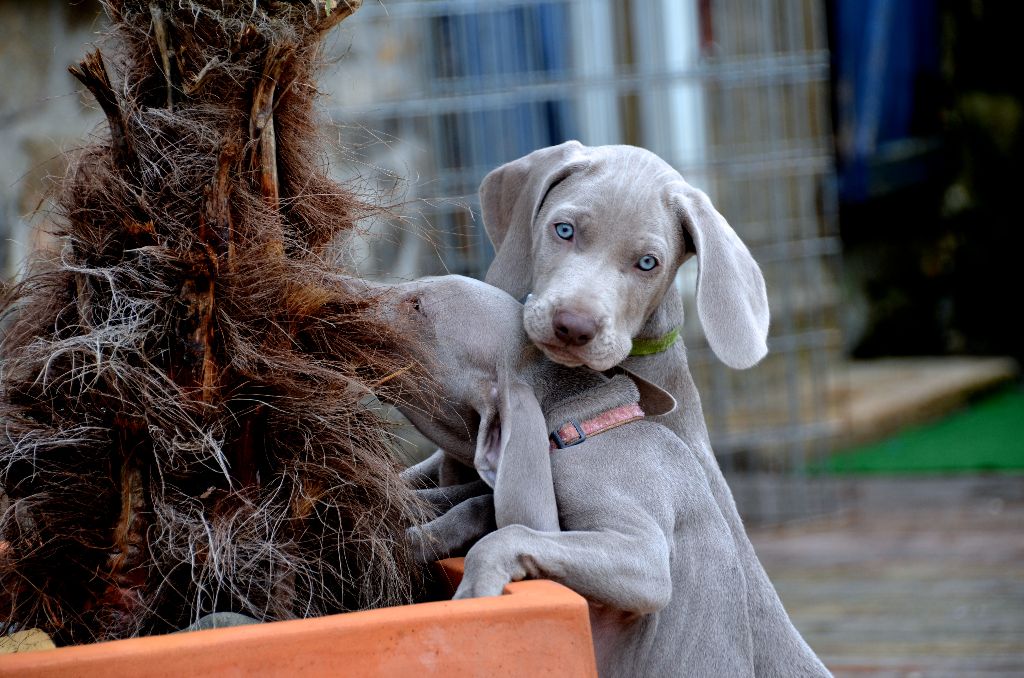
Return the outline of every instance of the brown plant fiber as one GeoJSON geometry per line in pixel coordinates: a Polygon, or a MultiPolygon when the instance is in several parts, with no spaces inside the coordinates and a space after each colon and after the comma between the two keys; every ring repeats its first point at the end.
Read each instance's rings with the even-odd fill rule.
{"type": "Polygon", "coordinates": [[[373,319],[372,302],[353,297],[339,283],[326,249],[377,208],[328,178],[317,131],[315,73],[323,33],[352,11],[344,0],[331,13],[318,1],[107,0],[112,31],[103,55],[94,51],[71,71],[98,101],[110,128],[101,141],[79,152],[57,192],[59,251],[36,262],[22,282],[4,292],[0,330],[0,545],[0,625],[42,628],[64,644],[171,631],[213,611],[236,611],[269,621],[410,602],[416,578],[402,534],[419,515],[419,506],[399,477],[388,427],[363,402],[369,387],[400,388],[384,378],[410,365],[401,340],[373,319]]]}

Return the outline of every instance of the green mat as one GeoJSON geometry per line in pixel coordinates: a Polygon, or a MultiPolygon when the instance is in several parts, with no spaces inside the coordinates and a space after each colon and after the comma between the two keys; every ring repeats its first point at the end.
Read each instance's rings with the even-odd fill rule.
{"type": "Polygon", "coordinates": [[[984,399],[936,423],[911,428],[885,441],[838,452],[824,463],[826,471],[836,473],[932,473],[994,471],[999,472],[1024,472],[1024,390],[1014,387],[984,399]]]}

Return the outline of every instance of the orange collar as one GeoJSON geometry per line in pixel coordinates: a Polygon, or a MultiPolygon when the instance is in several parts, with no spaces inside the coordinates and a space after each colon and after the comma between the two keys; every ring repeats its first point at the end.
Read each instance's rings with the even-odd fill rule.
{"type": "Polygon", "coordinates": [[[570,419],[550,434],[550,451],[580,444],[590,437],[631,422],[643,419],[646,415],[638,402],[611,409],[580,423],[574,419],[570,419]]]}

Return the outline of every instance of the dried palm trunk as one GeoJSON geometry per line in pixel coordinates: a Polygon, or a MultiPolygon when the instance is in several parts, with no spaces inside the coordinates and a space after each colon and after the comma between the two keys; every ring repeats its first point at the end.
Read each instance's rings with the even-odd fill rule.
{"type": "Polygon", "coordinates": [[[231,610],[270,620],[402,603],[409,600],[415,575],[401,537],[419,509],[397,475],[386,426],[360,403],[370,383],[409,364],[400,341],[375,321],[365,301],[347,296],[337,283],[325,250],[374,208],[328,178],[318,147],[314,74],[322,34],[352,12],[353,0],[336,3],[234,0],[110,0],[104,4],[113,26],[107,57],[96,51],[70,70],[97,99],[110,133],[75,157],[57,195],[60,249],[3,298],[2,369],[0,376],[0,543],[0,622],[42,627],[65,644],[171,630],[209,612],[231,610]]]}

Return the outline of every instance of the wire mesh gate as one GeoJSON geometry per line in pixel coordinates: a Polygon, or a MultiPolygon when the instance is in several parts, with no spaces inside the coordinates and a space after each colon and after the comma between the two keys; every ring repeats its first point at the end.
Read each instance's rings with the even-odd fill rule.
{"type": "Polygon", "coordinates": [[[405,278],[444,271],[482,277],[493,253],[481,226],[475,192],[481,179],[493,167],[539,148],[576,137],[586,144],[631,143],[658,153],[708,194],[748,245],[765,273],[772,316],[769,357],[755,369],[735,373],[716,360],[704,341],[693,304],[696,264],[688,263],[680,272],[679,287],[688,305],[687,346],[715,449],[748,521],[781,521],[829,509],[834,498],[827,481],[815,472],[816,463],[827,449],[836,416],[829,379],[840,349],[835,268],[840,248],[836,229],[825,14],[818,0],[428,0],[393,0],[384,4],[366,4],[348,26],[358,40],[338,46],[348,53],[341,84],[325,83],[338,99],[331,116],[343,125],[343,143],[355,151],[345,158],[363,177],[386,183],[398,177],[413,177],[404,189],[430,226],[427,236],[400,222],[375,225],[382,237],[370,243],[365,259],[387,276],[405,278]]]}

